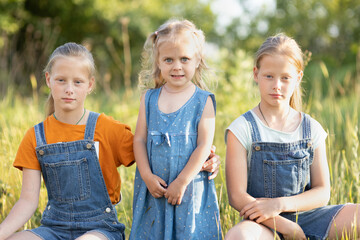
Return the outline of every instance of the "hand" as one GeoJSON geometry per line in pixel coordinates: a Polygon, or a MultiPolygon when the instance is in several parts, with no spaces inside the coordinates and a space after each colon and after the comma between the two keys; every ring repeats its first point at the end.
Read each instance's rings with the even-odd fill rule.
{"type": "Polygon", "coordinates": [[[251,202],[244,206],[242,210],[240,212],[240,216],[244,216],[244,219],[248,219],[258,222],[256,223],[260,223],[270,218],[272,218],[279,215],[281,212],[279,209],[279,204],[278,199],[274,198],[257,198],[255,201],[251,202]]]}
{"type": "Polygon", "coordinates": [[[291,223],[293,224],[287,224],[286,231],[284,232],[282,232],[282,234],[285,239],[286,240],[306,240],[306,237],[303,231],[299,225],[297,223],[293,222],[291,223]]]}
{"type": "Polygon", "coordinates": [[[219,171],[219,168],[221,164],[220,158],[219,156],[215,154],[216,147],[214,145],[211,147],[211,151],[207,161],[203,164],[202,169],[202,171],[206,171],[212,173],[209,177],[208,179],[210,180],[215,178],[217,175],[219,171]]]}
{"type": "Polygon", "coordinates": [[[153,174],[150,175],[150,176],[146,178],[146,181],[144,178],[144,181],[149,191],[154,198],[158,198],[163,197],[166,191],[167,191],[166,189],[167,185],[165,181],[158,176],[153,174]]]}
{"type": "Polygon", "coordinates": [[[166,199],[167,197],[169,203],[173,205],[177,205],[176,204],[180,205],[185,191],[186,189],[186,185],[184,184],[177,178],[171,183],[167,189],[166,193],[164,195],[166,199]]]}

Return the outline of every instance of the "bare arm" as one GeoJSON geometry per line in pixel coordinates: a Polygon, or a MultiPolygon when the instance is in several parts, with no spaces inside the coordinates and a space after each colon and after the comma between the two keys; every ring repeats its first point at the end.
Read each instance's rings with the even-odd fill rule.
{"type": "Polygon", "coordinates": [[[139,172],[147,187],[153,197],[158,198],[163,196],[166,191],[166,184],[164,180],[157,176],[153,174],[150,168],[149,163],[146,146],[147,140],[147,127],[146,123],[145,102],[145,96],[143,95],[141,99],[138,118],[133,142],[134,152],[135,158],[139,172]]]}
{"type": "Polygon", "coordinates": [[[183,169],[178,176],[169,186],[165,195],[168,200],[168,202],[174,205],[181,203],[182,197],[186,187],[195,176],[195,175],[199,173],[204,163],[209,156],[209,153],[212,145],[215,129],[215,113],[213,103],[210,97],[208,97],[201,119],[199,123],[198,130],[197,147],[191,155],[189,160],[183,169]]]}
{"type": "Polygon", "coordinates": [[[9,214],[5,219],[0,225],[0,239],[5,239],[15,232],[27,222],[31,217],[35,211],[38,205],[40,188],[41,179],[40,174],[42,173],[38,170],[35,170],[24,168],[23,173],[22,187],[21,194],[19,199],[13,207],[9,214]]]}
{"type": "MultiPolygon", "coordinates": [[[[226,166],[225,164],[226,176],[226,180],[228,196],[230,205],[238,211],[241,212],[243,208],[247,205],[251,203],[256,202],[256,198],[253,197],[247,193],[247,151],[231,131],[229,131],[227,137],[226,166]]],[[[273,218],[268,218],[260,223],[288,236],[294,231],[298,231],[300,235],[303,235],[301,228],[295,223],[287,219],[276,214],[273,218]]]]}

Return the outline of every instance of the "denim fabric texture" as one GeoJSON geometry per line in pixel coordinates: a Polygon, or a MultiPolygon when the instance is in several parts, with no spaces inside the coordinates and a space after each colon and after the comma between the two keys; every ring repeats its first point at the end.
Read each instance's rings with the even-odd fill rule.
{"type": "Polygon", "coordinates": [[[96,123],[99,113],[90,112],[85,129],[84,139],[72,142],[64,142],[52,144],[47,144],[43,124],[42,122],[35,126],[35,133],[37,145],[36,150],[37,157],[40,163],[42,173],[48,194],[48,202],[41,221],[41,226],[30,231],[44,239],[74,239],[89,231],[97,231],[105,235],[108,239],[119,240],[125,239],[124,232],[125,226],[118,221],[115,208],[111,203],[103,177],[93,141],[96,123]]]}
{"type": "MultiPolygon", "coordinates": [[[[310,172],[310,166],[313,162],[314,150],[311,138],[311,132],[309,116],[303,113],[302,129],[303,135],[303,139],[298,141],[287,143],[262,142],[256,122],[250,111],[243,114],[251,127],[252,142],[252,150],[248,180],[247,192],[252,196],[256,198],[273,198],[285,196],[291,196],[299,194],[310,189],[311,185],[310,172]]],[[[298,223],[300,225],[308,239],[315,240],[326,239],[332,222],[334,218],[344,205],[331,205],[304,212],[281,213],[281,216],[298,223]]]]}
{"type": "MultiPolygon", "coordinates": [[[[209,172],[199,172],[186,188],[181,204],[174,206],[168,203],[166,198],[162,197],[157,199],[152,196],[148,190],[137,169],[135,179],[134,188],[133,217],[132,230],[130,236],[130,240],[147,239],[164,239],[168,240],[183,239],[188,240],[195,239],[200,240],[221,239],[221,232],[219,220],[219,210],[214,182],[213,180],[208,180],[209,172]]],[[[191,155],[197,146],[197,130],[207,98],[210,96],[216,109],[215,99],[213,94],[202,90],[196,87],[195,93],[180,109],[170,114],[166,114],[160,111],[158,107],[158,99],[162,88],[148,90],[145,97],[146,113],[146,118],[148,131],[147,138],[147,150],[149,162],[152,173],[162,178],[168,185],[175,180],[187,163],[191,155]]]]}

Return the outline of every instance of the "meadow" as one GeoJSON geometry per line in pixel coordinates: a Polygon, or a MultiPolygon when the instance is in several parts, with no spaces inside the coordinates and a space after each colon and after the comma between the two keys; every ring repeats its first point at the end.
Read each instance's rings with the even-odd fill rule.
{"type": "MultiPolygon", "coordinates": [[[[357,76],[340,75],[332,77],[327,74],[326,65],[314,63],[311,77],[305,72],[304,78],[306,89],[305,102],[303,110],[319,121],[328,133],[327,143],[327,156],[330,169],[331,185],[331,198],[329,204],[339,204],[349,202],[360,202],[360,178],[359,117],[360,103],[359,99],[360,87],[357,76]],[[322,83],[327,82],[326,89],[322,83]]],[[[39,92],[35,91],[32,96],[24,97],[14,89],[10,87],[0,103],[0,223],[5,218],[20,195],[22,180],[22,172],[11,166],[19,145],[27,129],[44,119],[43,107],[46,97],[47,90],[41,88],[39,92]]],[[[216,132],[214,142],[217,148],[216,153],[221,156],[222,163],[220,172],[215,181],[216,185],[221,214],[221,222],[223,234],[239,221],[238,213],[229,206],[226,189],[225,168],[225,151],[224,132],[227,126],[241,114],[257,105],[259,101],[258,91],[252,80],[251,73],[252,63],[243,52],[239,52],[238,57],[242,59],[230,72],[216,72],[217,80],[212,89],[216,96],[217,101],[216,132]]],[[[129,89],[125,91],[116,91],[106,94],[97,89],[87,98],[86,108],[93,111],[103,112],[122,122],[129,124],[134,132],[136,123],[140,93],[139,89],[129,89]]],[[[134,177],[135,165],[128,168],[122,167],[118,169],[122,179],[122,192],[123,200],[117,207],[119,220],[126,225],[126,236],[128,236],[131,228],[133,183],[134,177]]],[[[42,184],[39,206],[34,216],[25,224],[24,229],[33,228],[39,225],[42,212],[47,202],[46,189],[42,184]]],[[[346,233],[342,238],[339,234],[339,239],[348,239],[346,233]]]]}

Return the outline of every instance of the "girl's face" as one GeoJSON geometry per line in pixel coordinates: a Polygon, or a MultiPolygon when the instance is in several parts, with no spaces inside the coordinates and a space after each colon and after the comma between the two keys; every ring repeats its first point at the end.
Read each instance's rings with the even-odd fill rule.
{"type": "Polygon", "coordinates": [[[62,113],[73,111],[83,111],[85,99],[88,93],[90,93],[93,87],[94,82],[94,78],[90,76],[88,68],[83,58],[79,57],[60,57],[55,60],[51,70],[51,73],[47,72],[45,74],[47,84],[51,91],[54,100],[55,112],[64,112],[62,113]]]}
{"type": "Polygon", "coordinates": [[[276,106],[280,104],[289,104],[290,98],[301,80],[304,72],[298,70],[298,69],[294,64],[290,62],[288,57],[283,55],[264,55],[260,60],[259,64],[260,68],[254,67],[253,71],[255,80],[258,84],[261,96],[261,100],[271,105],[276,106]]]}
{"type": "Polygon", "coordinates": [[[193,77],[200,62],[197,52],[198,52],[192,35],[188,33],[176,35],[176,41],[168,40],[165,39],[163,42],[159,43],[157,64],[161,72],[161,75],[169,87],[173,89],[182,89],[190,84],[193,77]]]}

